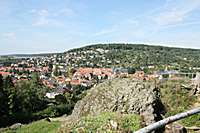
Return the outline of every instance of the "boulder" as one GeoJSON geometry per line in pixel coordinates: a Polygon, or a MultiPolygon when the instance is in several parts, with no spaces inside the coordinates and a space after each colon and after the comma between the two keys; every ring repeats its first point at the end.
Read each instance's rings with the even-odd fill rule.
{"type": "Polygon", "coordinates": [[[118,112],[128,114],[134,113],[136,114],[140,114],[143,118],[145,126],[146,125],[148,125],[162,119],[161,114],[165,112],[164,107],[160,99],[159,89],[151,82],[146,82],[137,80],[129,79],[123,79],[119,78],[117,79],[109,80],[105,82],[100,84],[88,91],[87,95],[75,105],[74,109],[71,116],[68,118],[73,119],[78,119],[83,116],[92,115],[98,115],[103,112],[118,112]]]}
{"type": "Polygon", "coordinates": [[[22,124],[20,123],[15,123],[17,124],[13,124],[13,125],[9,127],[9,129],[14,130],[15,130],[22,127],[22,124]]]}

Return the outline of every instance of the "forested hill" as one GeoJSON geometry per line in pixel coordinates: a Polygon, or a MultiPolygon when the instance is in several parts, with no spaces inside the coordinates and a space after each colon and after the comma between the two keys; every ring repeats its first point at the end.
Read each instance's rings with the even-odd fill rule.
{"type": "MultiPolygon", "coordinates": [[[[180,48],[169,47],[157,46],[153,46],[141,44],[95,44],[97,45],[92,45],[67,51],[65,54],[72,53],[76,53],[76,56],[79,56],[86,57],[87,61],[94,62],[92,63],[97,64],[99,63],[103,65],[101,66],[123,66],[127,67],[128,66],[139,67],[156,66],[161,67],[164,65],[168,65],[180,70],[196,68],[200,67],[200,50],[196,49],[180,48]]],[[[84,62],[81,63],[84,64],[84,62]]]]}

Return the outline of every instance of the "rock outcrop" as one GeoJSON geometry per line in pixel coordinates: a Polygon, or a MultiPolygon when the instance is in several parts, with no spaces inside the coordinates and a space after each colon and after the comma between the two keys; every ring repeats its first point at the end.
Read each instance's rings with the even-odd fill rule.
{"type": "Polygon", "coordinates": [[[164,111],[164,107],[160,99],[159,91],[152,82],[148,82],[140,81],[129,79],[115,79],[113,80],[109,80],[105,82],[100,84],[88,91],[87,95],[80,101],[76,104],[72,114],[70,117],[72,119],[78,119],[83,116],[92,115],[98,115],[103,112],[115,112],[126,113],[128,114],[133,113],[140,114],[143,118],[145,125],[148,125],[157,121],[161,119],[161,115],[164,111]]]}

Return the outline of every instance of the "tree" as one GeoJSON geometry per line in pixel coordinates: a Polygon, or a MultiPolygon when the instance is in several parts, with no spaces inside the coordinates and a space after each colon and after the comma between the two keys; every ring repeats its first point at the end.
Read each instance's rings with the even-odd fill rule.
{"type": "Polygon", "coordinates": [[[66,104],[67,102],[67,100],[65,96],[60,94],[58,95],[56,95],[55,98],[57,104],[66,104]]]}
{"type": "Polygon", "coordinates": [[[58,71],[58,76],[61,76],[62,74],[62,72],[60,71],[58,71]]]}
{"type": "Polygon", "coordinates": [[[9,88],[14,87],[14,84],[13,84],[11,76],[8,76],[6,77],[4,83],[5,81],[4,86],[5,90],[9,90],[9,88]]]}
{"type": "Polygon", "coordinates": [[[58,76],[59,75],[58,70],[58,66],[56,64],[54,71],[53,69],[53,74],[54,76],[58,76]]]}
{"type": "Polygon", "coordinates": [[[13,102],[13,89],[12,87],[14,86],[12,82],[12,78],[9,76],[8,76],[4,79],[1,75],[0,77],[0,102],[1,106],[0,104],[1,108],[0,106],[1,114],[3,115],[7,115],[12,113],[13,104],[12,100],[13,102]]]}
{"type": "Polygon", "coordinates": [[[52,71],[53,67],[53,65],[54,64],[50,63],[48,65],[50,71],[52,71]]]}
{"type": "Polygon", "coordinates": [[[3,89],[3,77],[0,73],[0,93],[3,89]]]}
{"type": "Polygon", "coordinates": [[[41,85],[39,74],[36,72],[37,73],[33,73],[32,76],[32,80],[33,84],[37,86],[41,85]]]}
{"type": "Polygon", "coordinates": [[[6,106],[5,107],[6,103],[5,105],[6,99],[6,98],[3,86],[4,86],[3,76],[1,74],[0,77],[0,116],[3,116],[6,112],[5,108],[6,106]]]}
{"type": "Polygon", "coordinates": [[[134,74],[136,70],[134,68],[130,67],[128,69],[128,74],[134,74]]]}
{"type": "Polygon", "coordinates": [[[149,68],[144,67],[146,68],[143,69],[144,73],[147,73],[148,75],[149,71],[149,68]]]}
{"type": "Polygon", "coordinates": [[[66,76],[70,78],[73,76],[76,71],[75,69],[69,67],[67,71],[67,72],[66,76]]]}
{"type": "Polygon", "coordinates": [[[18,109],[18,112],[30,113],[37,112],[37,111],[45,108],[46,106],[46,102],[44,97],[46,92],[46,89],[40,86],[34,82],[30,82],[31,81],[27,82],[22,82],[18,84],[16,88],[17,92],[16,99],[16,107],[14,108],[18,109]]]}

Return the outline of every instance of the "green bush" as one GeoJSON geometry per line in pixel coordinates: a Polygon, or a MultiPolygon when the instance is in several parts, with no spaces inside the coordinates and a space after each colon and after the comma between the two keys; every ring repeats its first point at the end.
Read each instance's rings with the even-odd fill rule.
{"type": "Polygon", "coordinates": [[[48,117],[56,117],[60,116],[64,114],[70,114],[72,109],[71,109],[69,105],[63,104],[59,105],[54,105],[50,106],[47,108],[43,110],[36,113],[34,113],[34,116],[40,119],[48,117]]]}

